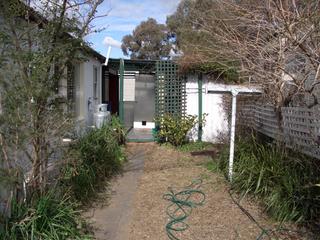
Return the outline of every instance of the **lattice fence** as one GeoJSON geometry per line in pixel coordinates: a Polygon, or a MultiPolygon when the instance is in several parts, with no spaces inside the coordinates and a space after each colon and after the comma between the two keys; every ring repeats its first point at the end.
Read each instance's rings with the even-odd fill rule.
{"type": "Polygon", "coordinates": [[[156,93],[156,118],[162,117],[166,113],[174,114],[183,116],[186,112],[186,82],[184,78],[179,76],[178,71],[178,65],[171,61],[157,61],[156,68],[156,83],[155,87],[156,93]]]}
{"type": "Polygon", "coordinates": [[[278,123],[279,121],[275,108],[271,105],[267,105],[260,102],[253,104],[251,103],[241,106],[238,113],[238,124],[241,125],[252,127],[257,131],[262,133],[272,138],[279,140],[284,141],[287,147],[291,148],[313,157],[320,159],[320,114],[319,110],[299,107],[282,107],[281,112],[282,119],[280,122],[280,127],[278,123]]]}
{"type": "Polygon", "coordinates": [[[320,118],[319,111],[314,110],[306,108],[296,107],[285,107],[287,108],[282,108],[283,124],[284,139],[288,147],[296,149],[304,153],[313,157],[320,158],[320,150],[319,146],[320,142],[320,118]]]}
{"type": "Polygon", "coordinates": [[[280,127],[278,123],[278,117],[275,108],[271,105],[257,105],[255,111],[255,117],[254,115],[255,123],[255,128],[259,131],[272,138],[277,139],[281,139],[282,137],[282,133],[280,129],[280,127]]]}

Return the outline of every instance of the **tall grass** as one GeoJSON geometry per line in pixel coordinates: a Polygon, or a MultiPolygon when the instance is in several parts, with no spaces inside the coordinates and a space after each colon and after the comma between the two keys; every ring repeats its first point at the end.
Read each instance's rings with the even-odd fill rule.
{"type": "Polygon", "coordinates": [[[8,218],[4,228],[0,233],[0,239],[21,240],[39,240],[43,239],[58,240],[74,239],[79,240],[91,239],[88,235],[84,235],[81,229],[81,218],[78,211],[76,209],[77,206],[65,195],[61,197],[54,191],[50,191],[50,192],[36,199],[30,204],[13,202],[12,207],[12,216],[9,220],[8,218]]]}
{"type": "Polygon", "coordinates": [[[21,203],[13,203],[11,218],[0,218],[0,239],[21,240],[72,240],[80,240],[91,239],[90,236],[85,235],[83,231],[81,217],[77,210],[79,205],[74,202],[85,202],[94,197],[97,189],[105,183],[105,179],[120,171],[122,163],[125,159],[123,149],[121,145],[125,142],[125,133],[120,122],[117,118],[112,118],[111,123],[105,125],[100,129],[93,129],[81,137],[70,146],[68,157],[69,161],[66,165],[61,168],[62,176],[58,184],[46,193],[42,194],[35,194],[25,202],[21,203]]]}
{"type": "MultiPolygon", "coordinates": [[[[320,184],[320,163],[316,160],[274,144],[262,144],[257,142],[255,138],[249,139],[241,139],[237,141],[236,148],[234,166],[234,175],[232,183],[232,187],[243,195],[251,194],[261,199],[265,205],[267,212],[276,219],[282,221],[293,221],[306,223],[320,221],[320,187],[316,184],[320,184]]],[[[220,157],[219,167],[226,172],[228,157],[227,151],[224,151],[220,157]]]]}
{"type": "Polygon", "coordinates": [[[123,162],[125,158],[121,145],[124,141],[124,131],[121,125],[117,119],[113,118],[111,124],[107,124],[102,127],[103,128],[90,130],[87,134],[78,139],[70,148],[70,156],[71,160],[69,164],[64,168],[62,181],[64,185],[70,188],[75,198],[79,201],[84,202],[94,197],[97,189],[103,184],[105,179],[120,171],[123,162]]]}

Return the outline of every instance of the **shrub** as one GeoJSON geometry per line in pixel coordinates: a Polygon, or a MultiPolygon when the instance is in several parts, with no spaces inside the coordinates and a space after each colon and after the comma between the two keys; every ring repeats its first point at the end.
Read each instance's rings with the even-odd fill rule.
{"type": "Polygon", "coordinates": [[[110,124],[103,125],[102,128],[90,130],[87,134],[78,139],[75,143],[70,146],[70,157],[71,161],[69,163],[63,170],[63,176],[62,181],[64,185],[70,188],[75,198],[83,202],[93,197],[96,190],[103,184],[105,179],[120,171],[122,163],[125,159],[123,149],[120,144],[120,143],[124,142],[124,137],[121,125],[114,118],[110,124]]]}
{"type": "Polygon", "coordinates": [[[186,136],[187,138],[187,134],[197,123],[197,116],[189,115],[183,116],[185,117],[178,116],[171,114],[166,114],[157,122],[159,122],[161,126],[156,136],[159,142],[168,142],[175,146],[180,146],[187,142],[186,136]]]}
{"type": "MultiPolygon", "coordinates": [[[[262,200],[271,216],[278,220],[290,220],[298,222],[311,222],[320,220],[320,187],[317,185],[320,181],[320,172],[319,163],[315,160],[298,153],[286,149],[278,145],[272,144],[267,145],[258,143],[254,138],[250,139],[242,140],[237,141],[235,154],[234,167],[234,175],[232,183],[232,187],[244,195],[250,193],[258,197],[262,200]]],[[[227,171],[228,157],[227,151],[224,151],[221,156],[219,164],[220,169],[227,171]]]]}
{"type": "Polygon", "coordinates": [[[0,239],[21,240],[39,240],[43,239],[58,240],[75,239],[77,240],[92,239],[88,236],[83,235],[80,226],[81,222],[79,221],[80,217],[79,212],[75,210],[77,206],[72,202],[71,202],[69,197],[57,195],[55,191],[52,191],[34,200],[30,205],[25,203],[18,203],[14,202],[12,205],[12,217],[8,219],[3,230],[0,233],[0,239]]]}
{"type": "Polygon", "coordinates": [[[123,125],[118,117],[113,116],[111,119],[110,126],[113,131],[113,133],[116,139],[119,144],[125,144],[126,138],[126,133],[125,129],[123,125]]]}

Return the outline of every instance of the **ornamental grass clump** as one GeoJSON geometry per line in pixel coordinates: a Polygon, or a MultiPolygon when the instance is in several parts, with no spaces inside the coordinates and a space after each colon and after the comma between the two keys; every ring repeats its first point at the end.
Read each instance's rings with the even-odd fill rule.
{"type": "Polygon", "coordinates": [[[88,235],[84,234],[82,230],[82,224],[80,214],[76,209],[77,205],[66,195],[60,196],[54,189],[39,197],[34,198],[30,203],[21,203],[13,202],[12,207],[12,217],[8,219],[4,225],[4,228],[0,230],[0,239],[21,240],[39,240],[43,239],[58,240],[65,240],[69,239],[82,240],[93,239],[88,235]]]}
{"type": "MultiPolygon", "coordinates": [[[[234,174],[232,184],[232,188],[240,193],[244,196],[250,194],[262,200],[268,213],[277,220],[284,221],[292,221],[304,223],[310,223],[320,221],[320,165],[318,161],[299,153],[287,149],[280,145],[258,143],[254,137],[250,139],[238,139],[236,146],[234,165],[234,174]]],[[[220,155],[219,167],[226,172],[228,163],[227,149],[220,155]]]]}
{"type": "Polygon", "coordinates": [[[76,199],[83,202],[93,198],[100,186],[104,185],[106,179],[119,172],[121,169],[122,164],[125,159],[123,148],[121,145],[124,141],[124,131],[121,124],[119,124],[118,120],[113,118],[110,124],[105,124],[99,129],[93,129],[83,136],[78,139],[75,143],[70,146],[70,162],[63,170],[63,176],[62,181],[64,185],[71,189],[71,191],[76,199]]]}

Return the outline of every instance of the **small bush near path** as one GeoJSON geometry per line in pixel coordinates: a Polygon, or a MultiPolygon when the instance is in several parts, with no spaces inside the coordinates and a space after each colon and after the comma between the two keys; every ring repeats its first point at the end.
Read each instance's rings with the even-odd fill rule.
{"type": "MultiPolygon", "coordinates": [[[[156,139],[161,143],[163,143],[167,142],[177,147],[185,144],[188,142],[187,135],[194,126],[199,123],[196,115],[190,115],[182,116],[171,114],[166,114],[161,118],[156,120],[161,126],[159,130],[156,135],[156,139]]],[[[202,122],[204,125],[205,121],[205,117],[206,115],[204,113],[202,122]]]]}
{"type": "Polygon", "coordinates": [[[121,169],[122,164],[125,159],[124,151],[121,145],[124,141],[124,131],[118,119],[113,117],[111,124],[104,125],[99,129],[91,129],[88,133],[77,140],[70,148],[70,154],[71,162],[64,168],[62,180],[63,184],[69,188],[77,201],[85,202],[93,198],[96,192],[102,184],[104,184],[106,179],[119,172],[121,169]]]}
{"type": "Polygon", "coordinates": [[[176,116],[172,114],[166,114],[161,118],[160,123],[161,121],[161,127],[157,134],[157,139],[161,142],[168,142],[173,145],[176,146],[180,146],[184,144],[187,140],[186,138],[188,133],[197,122],[197,120],[196,116],[188,115],[184,117],[178,116],[176,116]]]}
{"type": "MultiPolygon", "coordinates": [[[[252,194],[262,200],[268,213],[277,220],[284,221],[293,221],[303,223],[314,223],[320,221],[320,188],[318,184],[320,183],[320,167],[319,162],[303,155],[273,144],[262,144],[257,142],[255,138],[249,139],[238,139],[236,146],[234,165],[234,175],[232,183],[232,188],[238,191],[243,195],[252,194]]],[[[228,164],[228,149],[227,148],[221,154],[218,163],[218,167],[226,173],[228,164]]],[[[208,166],[215,170],[217,166],[208,166]]]]}

